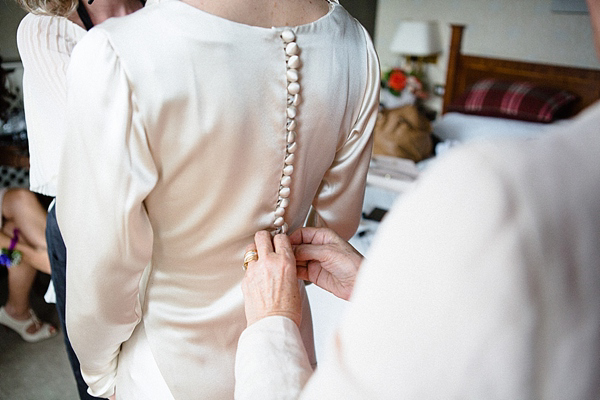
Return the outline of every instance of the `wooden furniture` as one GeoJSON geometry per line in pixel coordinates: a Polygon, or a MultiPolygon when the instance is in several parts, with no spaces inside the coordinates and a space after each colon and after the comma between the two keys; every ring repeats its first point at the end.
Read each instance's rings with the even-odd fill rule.
{"type": "Polygon", "coordinates": [[[443,113],[447,112],[448,105],[465,91],[465,89],[480,79],[489,78],[512,81],[526,81],[554,88],[567,90],[579,96],[580,100],[575,105],[573,109],[573,116],[577,113],[600,98],[600,70],[552,65],[548,64],[524,62],[511,60],[469,55],[462,54],[461,48],[464,25],[452,25],[452,32],[443,105],[443,113]]]}

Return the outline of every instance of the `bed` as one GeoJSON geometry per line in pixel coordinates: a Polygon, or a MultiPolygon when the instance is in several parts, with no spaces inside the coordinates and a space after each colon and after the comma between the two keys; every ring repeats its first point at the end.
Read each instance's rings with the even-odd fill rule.
{"type": "Polygon", "coordinates": [[[483,78],[494,78],[512,81],[526,81],[570,91],[579,96],[579,100],[574,105],[570,116],[574,115],[600,98],[600,70],[560,66],[503,59],[466,55],[461,53],[463,33],[465,29],[465,25],[451,25],[452,31],[443,109],[443,114],[447,113],[450,106],[457,97],[464,92],[466,88],[483,78]]]}
{"type": "MultiPolygon", "coordinates": [[[[447,76],[441,117],[434,123],[434,134],[443,140],[467,141],[475,138],[495,136],[497,131],[504,134],[530,137],[544,133],[551,124],[564,122],[600,98],[600,70],[537,63],[462,54],[462,41],[465,25],[451,25],[452,32],[448,60],[447,76]],[[549,102],[549,96],[554,95],[551,101],[564,102],[549,112],[547,104],[528,105],[533,108],[527,114],[516,111],[513,103],[513,112],[499,112],[500,102],[498,97],[489,101],[487,105],[477,104],[481,107],[473,112],[474,104],[483,100],[475,98],[477,84],[481,88],[482,81],[489,88],[492,82],[505,84],[498,90],[506,89],[508,85],[522,84],[531,90],[538,90],[535,96],[544,95],[549,102]]],[[[524,103],[530,99],[525,98],[517,98],[524,103]]],[[[522,86],[516,90],[524,90],[522,86]]]]}
{"type": "Polygon", "coordinates": [[[401,192],[405,190],[408,182],[415,180],[420,172],[435,160],[435,156],[455,146],[469,141],[511,136],[529,139],[542,135],[555,125],[563,123],[600,98],[600,70],[562,66],[472,55],[462,54],[462,42],[465,25],[451,25],[451,35],[446,82],[443,100],[442,114],[431,124],[435,143],[432,157],[412,164],[407,160],[377,155],[373,157],[368,181],[373,185],[381,186],[401,192]],[[507,91],[512,91],[510,96],[506,96],[507,91]]]}

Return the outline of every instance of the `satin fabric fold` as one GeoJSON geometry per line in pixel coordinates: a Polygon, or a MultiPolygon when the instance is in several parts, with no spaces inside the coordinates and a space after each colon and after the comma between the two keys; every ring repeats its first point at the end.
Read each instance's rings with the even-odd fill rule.
{"type": "MultiPolygon", "coordinates": [[[[279,28],[258,28],[228,21],[174,0],[147,7],[127,17],[111,20],[91,30],[74,50],[68,76],[68,108],[67,141],[60,166],[57,213],[68,250],[67,323],[71,340],[95,395],[111,394],[103,382],[114,379],[120,349],[141,320],[153,358],[173,395],[177,400],[198,398],[229,399],[233,396],[235,348],[245,324],[241,287],[243,251],[256,231],[272,227],[286,148],[286,63],[279,28]],[[140,279],[147,266],[148,280],[143,303],[139,299],[140,279]]],[[[359,221],[372,142],[371,133],[378,106],[379,69],[377,57],[367,32],[340,5],[332,5],[329,14],[313,23],[293,28],[302,53],[301,82],[302,102],[298,108],[298,147],[286,220],[292,230],[302,226],[312,205],[324,223],[347,238],[355,232],[359,221]]]]}

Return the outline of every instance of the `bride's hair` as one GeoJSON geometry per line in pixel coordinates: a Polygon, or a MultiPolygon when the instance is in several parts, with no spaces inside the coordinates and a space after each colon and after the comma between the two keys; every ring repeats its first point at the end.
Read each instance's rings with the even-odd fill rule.
{"type": "Polygon", "coordinates": [[[17,0],[17,3],[24,9],[29,12],[36,14],[48,15],[63,16],[65,17],[75,11],[78,5],[78,0],[17,0]]]}

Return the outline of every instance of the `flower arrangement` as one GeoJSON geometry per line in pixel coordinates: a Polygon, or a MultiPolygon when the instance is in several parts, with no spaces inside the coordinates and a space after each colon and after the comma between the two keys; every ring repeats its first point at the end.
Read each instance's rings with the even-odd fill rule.
{"type": "Polygon", "coordinates": [[[413,70],[408,72],[406,69],[396,67],[388,70],[383,73],[381,84],[382,88],[386,89],[393,95],[398,97],[403,95],[403,92],[407,91],[417,99],[423,100],[427,98],[428,96],[424,81],[422,74],[419,74],[413,70]]]}

